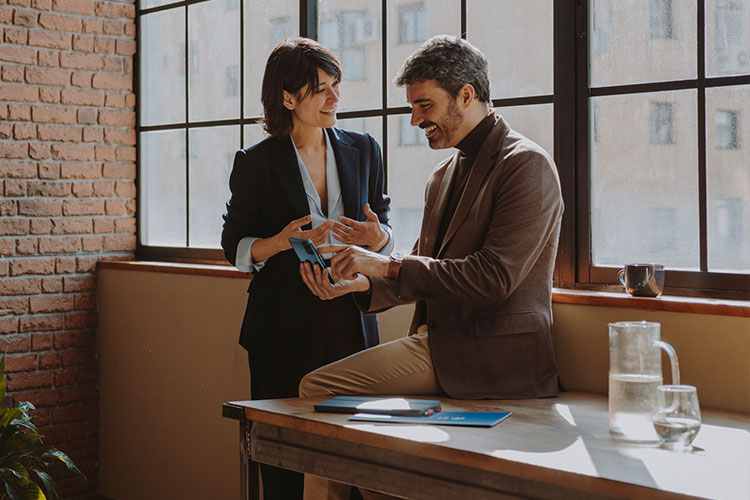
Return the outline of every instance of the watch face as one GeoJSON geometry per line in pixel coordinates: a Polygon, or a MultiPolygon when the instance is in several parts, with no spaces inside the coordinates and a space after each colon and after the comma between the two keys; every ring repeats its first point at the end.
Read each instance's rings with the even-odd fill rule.
{"type": "Polygon", "coordinates": [[[390,256],[392,260],[395,260],[400,262],[403,258],[403,254],[399,253],[395,252],[397,253],[392,253],[390,256]]]}

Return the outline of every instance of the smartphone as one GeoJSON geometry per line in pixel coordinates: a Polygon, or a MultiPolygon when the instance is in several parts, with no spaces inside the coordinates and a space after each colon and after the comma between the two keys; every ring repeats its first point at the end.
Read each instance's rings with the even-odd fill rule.
{"type": "Polygon", "coordinates": [[[324,261],[314,244],[310,239],[289,237],[289,241],[293,249],[297,255],[300,262],[309,262],[313,265],[318,264],[322,270],[326,271],[330,283],[334,285],[334,281],[328,271],[324,261]]]}

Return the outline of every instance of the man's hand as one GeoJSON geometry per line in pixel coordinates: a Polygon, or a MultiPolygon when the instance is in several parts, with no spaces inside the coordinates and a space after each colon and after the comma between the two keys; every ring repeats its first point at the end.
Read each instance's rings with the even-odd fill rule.
{"type": "Polygon", "coordinates": [[[300,264],[300,273],[303,280],[313,294],[323,300],[329,300],[353,292],[365,292],[369,290],[370,286],[369,280],[365,276],[357,275],[353,280],[340,280],[335,282],[335,284],[331,284],[328,278],[328,270],[323,270],[318,266],[306,262],[300,264]]]}
{"type": "Polygon", "coordinates": [[[371,277],[383,277],[387,276],[390,258],[361,248],[356,246],[334,245],[328,245],[317,248],[320,253],[335,253],[331,259],[331,266],[334,280],[354,280],[359,273],[371,277]]]}
{"type": "Polygon", "coordinates": [[[367,247],[375,252],[379,250],[388,242],[388,233],[382,227],[377,216],[371,209],[369,203],[364,205],[364,212],[366,216],[366,222],[360,222],[344,216],[339,217],[337,222],[334,223],[332,229],[337,240],[343,243],[357,245],[367,247]]]}

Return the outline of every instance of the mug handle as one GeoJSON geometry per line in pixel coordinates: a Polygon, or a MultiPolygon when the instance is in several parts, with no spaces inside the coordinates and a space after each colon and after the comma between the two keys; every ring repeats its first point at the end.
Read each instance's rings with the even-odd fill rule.
{"type": "Polygon", "coordinates": [[[624,280],[624,274],[625,270],[624,269],[620,269],[618,272],[618,280],[622,287],[628,288],[624,280]]]}

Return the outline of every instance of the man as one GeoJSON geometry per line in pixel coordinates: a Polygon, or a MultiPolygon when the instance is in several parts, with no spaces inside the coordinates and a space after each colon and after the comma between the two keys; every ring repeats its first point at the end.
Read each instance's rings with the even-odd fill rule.
{"type": "MultiPolygon", "coordinates": [[[[322,247],[321,252],[335,252],[330,265],[337,284],[331,285],[320,268],[301,265],[303,279],[313,293],[326,300],[352,291],[361,310],[374,314],[395,305],[417,302],[408,337],[383,344],[306,374],[300,385],[300,397],[342,394],[446,394],[457,399],[550,397],[557,393],[558,375],[551,338],[551,284],[563,208],[558,176],[552,158],[539,146],[509,128],[506,120],[492,112],[486,59],[479,50],[460,38],[440,36],[430,39],[406,60],[396,80],[396,86],[406,86],[406,98],[412,108],[411,125],[422,128],[432,149],[458,148],[458,152],[437,166],[426,186],[424,213],[420,235],[410,256],[388,258],[356,247],[334,246],[322,247]]],[[[307,476],[305,498],[324,498],[319,489],[335,490],[339,484],[307,476]]]]}

